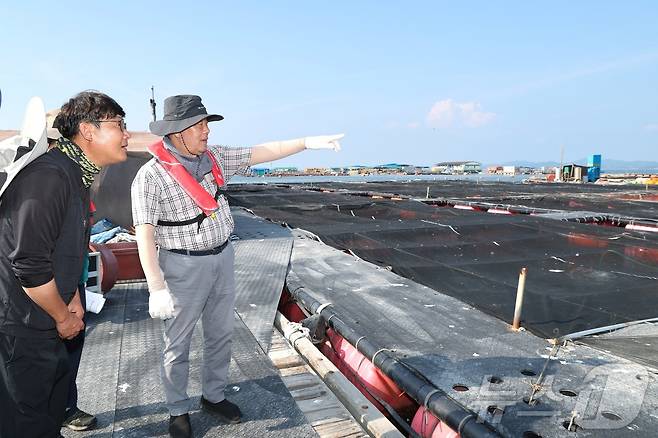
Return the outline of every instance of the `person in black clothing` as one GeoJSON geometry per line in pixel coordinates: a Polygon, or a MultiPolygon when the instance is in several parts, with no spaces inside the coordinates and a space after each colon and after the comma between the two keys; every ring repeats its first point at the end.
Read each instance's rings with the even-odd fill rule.
{"type": "Polygon", "coordinates": [[[37,158],[19,172],[0,198],[0,438],[59,437],[64,416],[69,384],[69,361],[63,340],[75,338],[84,327],[82,320],[83,309],[78,290],[89,234],[89,187],[102,166],[125,160],[128,135],[123,118],[125,113],[119,104],[107,95],[92,90],[76,95],[63,105],[54,125],[62,134],[54,148],[37,158]]]}
{"type": "MultiPolygon", "coordinates": [[[[69,359],[69,387],[64,420],[62,426],[75,431],[83,431],[88,430],[94,427],[97,421],[96,417],[78,408],[78,390],[76,382],[84,345],[85,337],[85,330],[81,330],[77,336],[71,339],[66,339],[65,344],[69,359]]],[[[89,261],[88,252],[86,250],[83,260],[83,269],[78,288],[81,306],[83,311],[81,315],[83,323],[87,324],[84,318],[86,306],[86,285],[89,261]]],[[[60,132],[52,126],[56,117],[59,113],[59,109],[46,112],[48,149],[51,149],[57,145],[57,140],[62,137],[60,132]]],[[[93,202],[90,206],[90,221],[93,215],[93,202]]]]}

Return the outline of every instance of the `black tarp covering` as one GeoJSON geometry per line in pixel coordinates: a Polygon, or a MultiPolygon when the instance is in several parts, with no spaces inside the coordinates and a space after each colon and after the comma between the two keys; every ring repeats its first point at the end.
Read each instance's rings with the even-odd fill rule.
{"type": "MultiPolygon", "coordinates": [[[[523,325],[538,335],[551,338],[587,329],[658,316],[658,236],[652,233],[630,233],[618,228],[557,221],[526,215],[505,216],[429,206],[415,201],[391,201],[339,193],[325,193],[294,188],[244,186],[230,190],[231,204],[250,208],[258,215],[311,231],[326,243],[340,249],[350,250],[363,259],[391,268],[394,272],[461,300],[508,322],[512,320],[519,270],[528,267],[523,325]]],[[[378,187],[380,192],[392,192],[383,184],[378,187]]]]}

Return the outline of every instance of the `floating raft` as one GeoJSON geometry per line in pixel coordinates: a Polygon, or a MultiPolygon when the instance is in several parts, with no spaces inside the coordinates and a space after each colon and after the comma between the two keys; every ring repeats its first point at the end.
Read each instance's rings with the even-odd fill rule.
{"type": "MultiPolygon", "coordinates": [[[[378,186],[380,191],[292,186],[233,186],[230,195],[233,205],[241,205],[268,219],[301,229],[296,238],[286,287],[306,315],[320,314],[331,329],[328,342],[322,347],[347,373],[351,372],[382,405],[395,409],[395,402],[382,396],[362,368],[367,361],[398,385],[398,396],[410,396],[418,406],[415,424],[429,424],[424,409],[464,436],[488,436],[487,430],[461,430],[470,414],[501,436],[545,437],[562,436],[646,436],[658,433],[658,424],[650,412],[656,407],[655,364],[657,330],[653,324],[641,324],[641,330],[633,327],[634,321],[656,318],[658,303],[658,234],[627,229],[525,214],[490,214],[478,209],[441,208],[378,186]],[[530,332],[510,331],[518,274],[522,267],[529,268],[522,325],[530,332]],[[435,407],[455,400],[464,411],[456,420],[435,407]],[[597,328],[621,325],[630,325],[618,335],[597,333],[597,328]],[[361,354],[360,359],[345,343],[361,354]]],[[[566,215],[578,213],[559,210],[566,215]]]]}

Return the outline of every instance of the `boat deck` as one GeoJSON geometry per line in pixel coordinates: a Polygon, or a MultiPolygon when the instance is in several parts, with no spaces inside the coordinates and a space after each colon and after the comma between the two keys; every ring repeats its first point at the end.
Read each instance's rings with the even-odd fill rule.
{"type": "MultiPolygon", "coordinates": [[[[232,357],[229,375],[230,383],[226,392],[227,398],[239,405],[243,413],[242,424],[226,425],[199,408],[190,414],[195,437],[355,437],[366,436],[360,427],[317,376],[311,373],[303,361],[272,326],[288,265],[293,240],[288,230],[236,211],[236,219],[239,223],[237,238],[233,243],[236,249],[236,283],[237,293],[232,357]]],[[[65,437],[150,437],[167,436],[168,417],[159,375],[159,359],[162,348],[162,322],[148,316],[148,294],[144,283],[116,286],[106,295],[107,301],[101,314],[88,314],[87,336],[78,378],[79,407],[98,416],[98,426],[89,432],[77,432],[61,429],[65,437]]],[[[200,368],[202,357],[202,330],[199,322],[194,333],[190,355],[190,378],[188,392],[197,406],[201,395],[200,368]]]]}

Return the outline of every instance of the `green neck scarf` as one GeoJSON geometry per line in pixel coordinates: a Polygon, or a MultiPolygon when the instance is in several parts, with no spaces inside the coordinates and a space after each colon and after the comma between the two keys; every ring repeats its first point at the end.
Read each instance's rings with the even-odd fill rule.
{"type": "Polygon", "coordinates": [[[66,156],[79,165],[82,173],[82,182],[85,188],[91,187],[95,176],[100,172],[101,168],[89,160],[79,146],[64,137],[60,137],[57,141],[56,147],[60,149],[66,156]]]}

